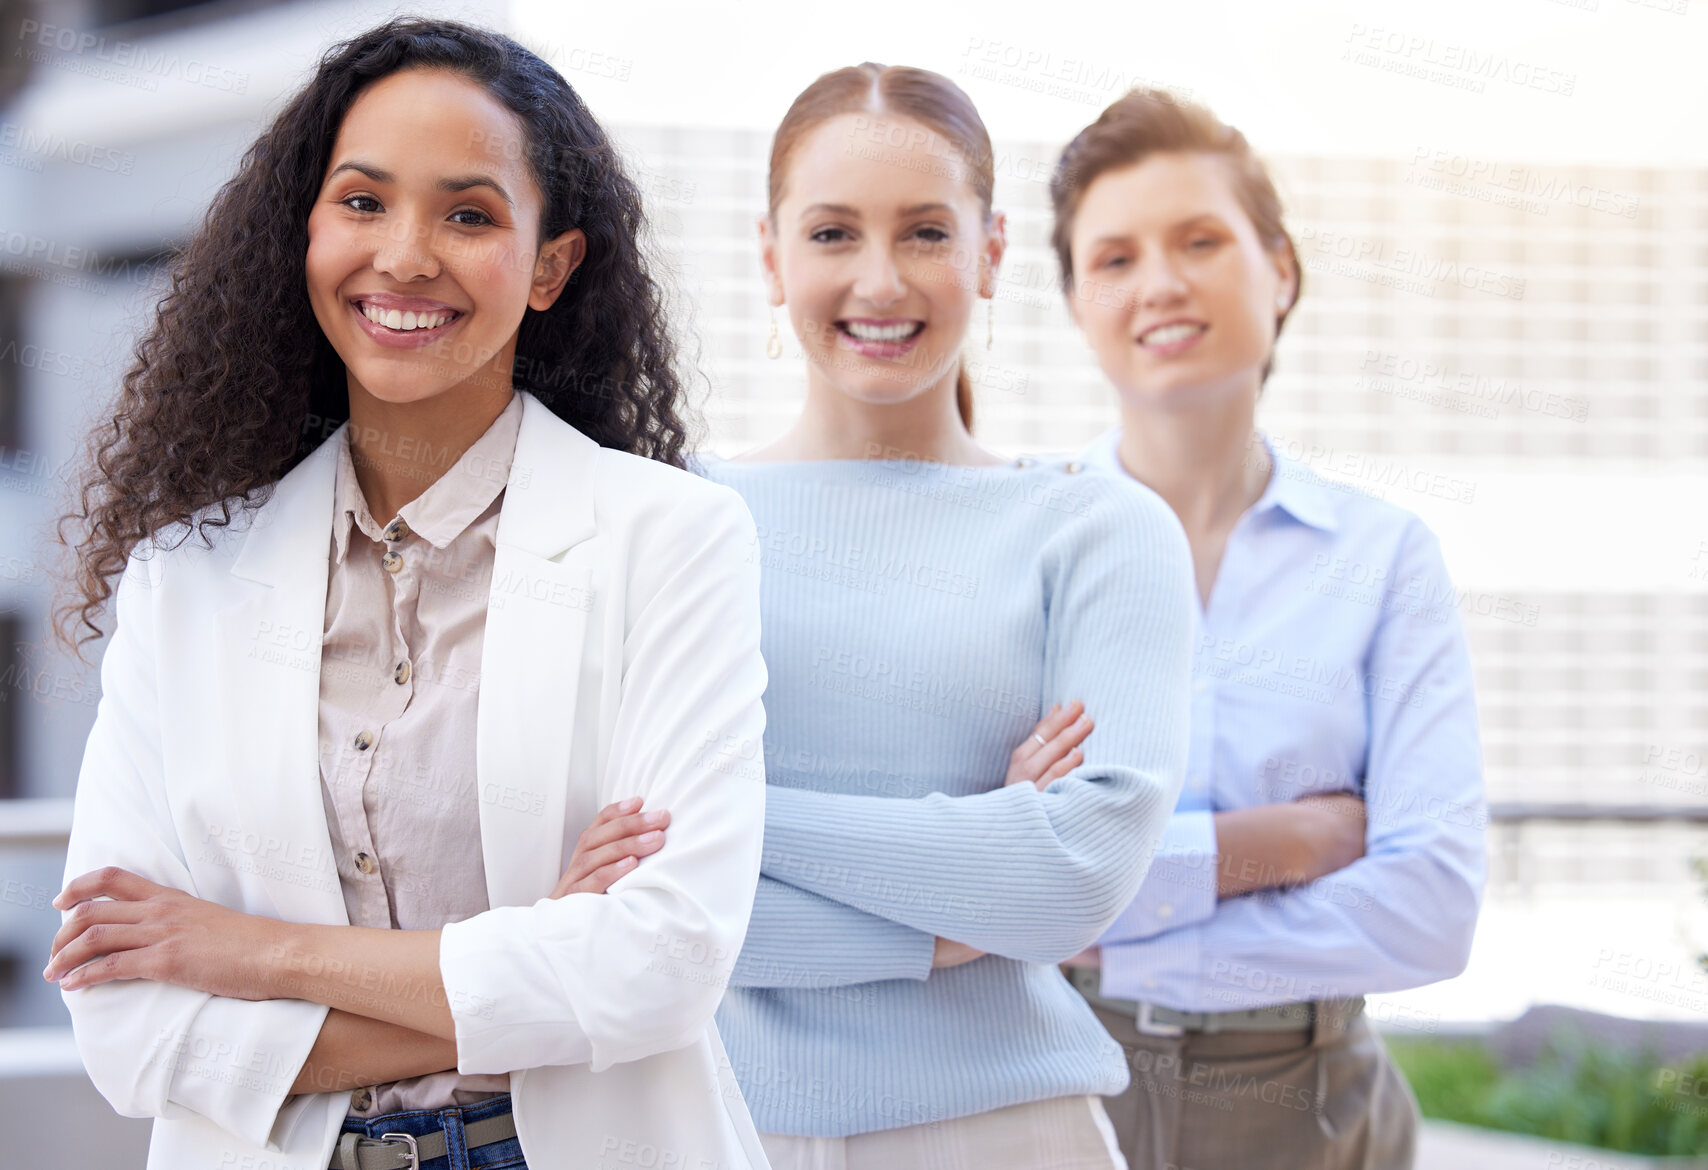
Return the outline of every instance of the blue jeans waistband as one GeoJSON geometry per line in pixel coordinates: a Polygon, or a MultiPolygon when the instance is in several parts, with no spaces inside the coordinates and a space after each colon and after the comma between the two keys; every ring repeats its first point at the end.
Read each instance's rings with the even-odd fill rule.
{"type": "Polygon", "coordinates": [[[513,1099],[507,1093],[466,1106],[449,1106],[435,1110],[398,1111],[367,1118],[345,1117],[341,1133],[355,1132],[376,1140],[388,1133],[405,1133],[418,1138],[444,1129],[449,1149],[446,1157],[422,1161],[422,1170],[452,1170],[489,1165],[520,1166],[520,1147],[515,1137],[474,1148],[489,1157],[470,1159],[463,1134],[464,1126],[511,1112],[513,1099]]]}

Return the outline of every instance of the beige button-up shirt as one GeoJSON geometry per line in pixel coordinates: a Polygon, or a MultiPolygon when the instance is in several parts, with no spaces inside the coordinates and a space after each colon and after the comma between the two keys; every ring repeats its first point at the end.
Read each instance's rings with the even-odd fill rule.
{"type": "MultiPolygon", "coordinates": [[[[476,712],[487,603],[501,503],[522,415],[521,397],[513,397],[486,432],[451,466],[384,526],[374,521],[357,479],[348,436],[340,447],[319,691],[320,786],[343,895],[352,926],[431,930],[488,910],[476,791],[476,712]]],[[[350,1105],[352,1117],[467,1104],[509,1090],[508,1075],[463,1075],[451,1070],[357,1090],[350,1105]]]]}

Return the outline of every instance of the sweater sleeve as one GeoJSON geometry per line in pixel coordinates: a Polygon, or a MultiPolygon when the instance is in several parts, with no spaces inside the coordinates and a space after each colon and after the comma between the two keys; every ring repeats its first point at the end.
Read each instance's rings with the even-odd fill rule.
{"type": "Polygon", "coordinates": [[[763,871],[774,878],[921,931],[957,940],[989,953],[1027,961],[1060,962],[1093,943],[1136,893],[1175,803],[1183,779],[1188,743],[1190,644],[1194,601],[1189,549],[1178,522],[1162,500],[1146,488],[1093,474],[1098,481],[1085,514],[1064,523],[1040,550],[1046,627],[1041,702],[1082,700],[1097,724],[1082,746],[1084,761],[1041,793],[1026,783],[955,798],[938,792],[917,800],[772,787],[768,795],[763,871]]]}
{"type": "Polygon", "coordinates": [[[745,941],[731,976],[731,986],[812,989],[894,979],[925,980],[931,972],[936,937],[762,875],[745,941]]]}

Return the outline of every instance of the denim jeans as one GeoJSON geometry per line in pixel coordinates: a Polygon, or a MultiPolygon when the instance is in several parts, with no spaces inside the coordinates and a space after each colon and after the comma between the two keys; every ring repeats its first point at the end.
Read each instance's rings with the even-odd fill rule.
{"type": "Polygon", "coordinates": [[[407,1133],[418,1138],[441,1128],[446,1132],[447,1152],[445,1156],[421,1161],[419,1170],[527,1170],[519,1140],[514,1137],[471,1149],[466,1148],[463,1126],[509,1111],[511,1104],[510,1095],[504,1094],[468,1106],[429,1110],[395,1112],[364,1119],[346,1118],[341,1132],[354,1132],[377,1139],[386,1133],[407,1133]]]}

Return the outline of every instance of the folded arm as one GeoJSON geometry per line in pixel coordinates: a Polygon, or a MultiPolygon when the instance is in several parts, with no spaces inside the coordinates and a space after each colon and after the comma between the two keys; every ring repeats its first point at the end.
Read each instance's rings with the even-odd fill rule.
{"type": "Polygon", "coordinates": [[[774,787],[768,795],[763,869],[769,876],[912,928],[1015,959],[1060,962],[1092,943],[1134,894],[1177,797],[1185,766],[1193,595],[1189,552],[1178,523],[1159,498],[1130,485],[1112,484],[1091,515],[1063,525],[1043,549],[1047,612],[1043,703],[1081,699],[1098,723],[1082,745],[1083,760],[1041,793],[1029,784],[1009,785],[969,796],[899,799],[774,787]]]}
{"type": "MultiPolygon", "coordinates": [[[[291,1108],[285,1101],[328,1012],[324,1005],[292,1000],[243,1001],[150,979],[127,979],[62,992],[81,1057],[93,1084],[122,1116],[173,1118],[200,1116],[256,1144],[278,1149],[272,1135],[291,1108]]],[[[101,665],[102,694],[80,770],[66,864],[66,879],[115,865],[162,885],[194,894],[194,883],[168,809],[160,752],[153,600],[159,587],[159,553],[148,559],[133,554],[114,594],[115,627],[101,665]]]]}
{"type": "Polygon", "coordinates": [[[454,1024],[460,1072],[475,1073],[588,1062],[594,1070],[692,1044],[709,1025],[746,932],[758,877],[765,791],[763,770],[735,747],[762,743],[766,673],[759,649],[758,568],[753,521],[735,492],[706,484],[707,493],[637,526],[632,554],[620,705],[611,728],[606,773],[598,779],[605,799],[634,794],[672,815],[669,845],[614,883],[607,894],[577,893],[524,906],[499,907],[442,928],[438,960],[454,1024]]]}
{"type": "MultiPolygon", "coordinates": [[[[1266,985],[1301,991],[1295,999],[1411,988],[1458,974],[1467,961],[1484,882],[1486,809],[1483,799],[1481,757],[1469,654],[1458,612],[1389,605],[1376,626],[1364,673],[1382,685],[1365,687],[1369,736],[1363,787],[1367,840],[1362,857],[1311,882],[1223,900],[1209,919],[1190,927],[1214,958],[1203,976],[1207,984],[1222,983],[1229,996],[1266,985]]],[[[1438,595],[1448,579],[1435,537],[1415,521],[1400,554],[1393,580],[1427,580],[1438,595]]]]}

